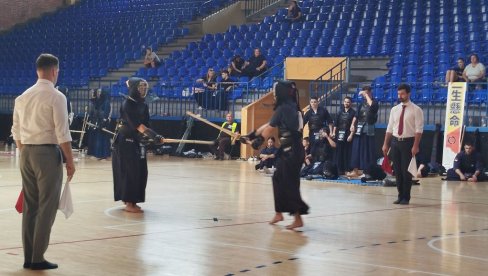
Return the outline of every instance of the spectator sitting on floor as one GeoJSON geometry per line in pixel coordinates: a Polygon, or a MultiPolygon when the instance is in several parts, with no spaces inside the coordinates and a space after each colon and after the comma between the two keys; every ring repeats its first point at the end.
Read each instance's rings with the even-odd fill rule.
{"type": "Polygon", "coordinates": [[[300,8],[298,5],[297,1],[292,1],[291,0],[290,5],[288,8],[288,12],[287,19],[292,22],[300,21],[302,18],[302,13],[300,8]]]}
{"type": "Polygon", "coordinates": [[[231,60],[230,65],[228,70],[231,77],[232,76],[239,77],[244,73],[242,72],[245,62],[240,55],[235,55],[231,60]]]}
{"type": "Polygon", "coordinates": [[[259,156],[260,160],[260,163],[255,166],[256,171],[257,170],[262,170],[266,168],[270,168],[274,167],[275,163],[276,153],[278,152],[278,148],[274,147],[275,142],[275,138],[270,136],[267,140],[267,147],[261,150],[261,152],[259,156]]]}
{"type": "Polygon", "coordinates": [[[481,154],[475,151],[474,143],[467,141],[464,146],[464,150],[457,154],[454,160],[453,167],[447,171],[447,175],[446,180],[463,181],[476,182],[485,180],[485,175],[481,172],[483,172],[483,167],[481,154]]]}
{"type": "Polygon", "coordinates": [[[254,77],[258,76],[265,72],[267,67],[267,63],[266,59],[262,54],[260,49],[256,48],[255,50],[254,48],[254,56],[250,57],[249,61],[245,62],[243,69],[243,75],[244,75],[248,76],[250,80],[254,77]]]}
{"type": "MultiPolygon", "coordinates": [[[[471,54],[470,59],[471,63],[465,67],[464,71],[463,72],[463,78],[469,83],[479,83],[484,82],[486,81],[485,74],[486,74],[485,67],[482,63],[479,62],[479,58],[477,54],[471,54]]],[[[476,84],[474,85],[470,85],[470,89],[474,89],[474,88],[478,89],[482,88],[480,84],[476,84]]]]}
{"type": "Polygon", "coordinates": [[[311,175],[322,175],[324,168],[325,161],[332,162],[333,158],[333,150],[336,146],[334,139],[330,136],[326,128],[322,128],[319,133],[319,140],[314,142],[312,146],[311,152],[312,158],[310,165],[303,167],[301,173],[301,177],[305,177],[311,175]]]}
{"type": "Polygon", "coordinates": [[[144,60],[144,66],[147,68],[156,68],[160,66],[161,64],[161,62],[159,58],[156,53],[152,51],[152,47],[147,47],[146,50],[146,52],[144,60]]]}
{"type": "Polygon", "coordinates": [[[445,77],[446,83],[453,82],[463,82],[467,81],[463,78],[463,73],[465,69],[465,62],[463,58],[458,58],[457,61],[457,65],[448,70],[445,77]]]}
{"type": "Polygon", "coordinates": [[[311,152],[310,142],[309,137],[304,137],[302,140],[302,146],[303,144],[305,154],[304,159],[304,164],[309,166],[312,159],[311,152]]]}

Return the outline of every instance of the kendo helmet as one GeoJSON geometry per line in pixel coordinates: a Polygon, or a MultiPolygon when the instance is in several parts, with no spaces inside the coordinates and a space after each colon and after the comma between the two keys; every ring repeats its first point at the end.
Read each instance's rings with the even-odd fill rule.
{"type": "Polygon", "coordinates": [[[147,94],[148,89],[148,85],[147,81],[141,78],[133,77],[131,77],[126,83],[128,87],[129,92],[129,96],[133,99],[139,101],[143,101],[147,94]]]}
{"type": "Polygon", "coordinates": [[[292,102],[298,105],[299,101],[298,100],[298,90],[297,90],[295,82],[288,81],[284,80],[279,80],[273,84],[273,92],[275,99],[275,108],[280,105],[286,103],[292,102]]]}

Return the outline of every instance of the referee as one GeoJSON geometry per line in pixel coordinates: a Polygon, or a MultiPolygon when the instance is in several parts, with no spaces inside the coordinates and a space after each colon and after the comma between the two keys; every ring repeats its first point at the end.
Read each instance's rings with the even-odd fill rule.
{"type": "Polygon", "coordinates": [[[390,149],[390,141],[391,143],[391,154],[395,173],[398,192],[398,199],[392,203],[397,204],[408,205],[410,200],[410,195],[412,180],[412,176],[408,171],[408,167],[411,161],[412,157],[416,155],[419,151],[419,145],[423,130],[424,122],[422,109],[410,101],[411,89],[408,84],[400,84],[397,89],[400,103],[392,108],[390,115],[382,150],[385,157],[390,149]]]}

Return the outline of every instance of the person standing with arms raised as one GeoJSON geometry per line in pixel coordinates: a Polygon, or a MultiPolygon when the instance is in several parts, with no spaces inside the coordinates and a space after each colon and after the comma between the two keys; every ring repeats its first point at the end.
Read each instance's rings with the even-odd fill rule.
{"type": "Polygon", "coordinates": [[[369,173],[369,169],[376,161],[375,130],[375,124],[378,118],[379,104],[373,97],[371,86],[364,86],[357,96],[363,98],[362,102],[358,104],[358,108],[350,128],[351,132],[355,133],[351,147],[352,149],[350,166],[352,170],[347,176],[352,178],[365,177],[369,173]],[[358,172],[362,169],[362,175],[358,172]]]}
{"type": "Polygon", "coordinates": [[[419,145],[423,131],[424,123],[423,113],[422,109],[410,101],[411,89],[408,84],[400,84],[397,89],[400,103],[392,108],[390,115],[382,150],[385,157],[390,150],[391,152],[398,192],[398,199],[392,203],[397,204],[408,205],[410,200],[410,196],[412,181],[412,175],[409,173],[408,168],[412,158],[419,152],[419,145]]]}
{"type": "Polygon", "coordinates": [[[14,139],[20,151],[20,166],[24,196],[22,226],[22,234],[24,254],[24,268],[29,268],[34,270],[55,269],[58,265],[45,260],[44,255],[49,244],[51,229],[55,219],[60,197],[63,175],[63,160],[62,155],[64,155],[68,181],[72,179],[75,171],[71,147],[71,139],[69,127],[66,97],[55,88],[59,72],[59,59],[50,54],[42,54],[37,58],[36,65],[38,81],[15,100],[12,131],[14,139]]]}

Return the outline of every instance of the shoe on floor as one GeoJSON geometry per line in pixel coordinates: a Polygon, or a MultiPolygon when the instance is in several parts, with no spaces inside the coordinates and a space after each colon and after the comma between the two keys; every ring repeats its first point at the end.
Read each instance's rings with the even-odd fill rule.
{"type": "Polygon", "coordinates": [[[38,263],[32,263],[30,267],[33,270],[42,270],[53,269],[57,269],[58,267],[58,265],[57,264],[46,261],[38,263]]]}

